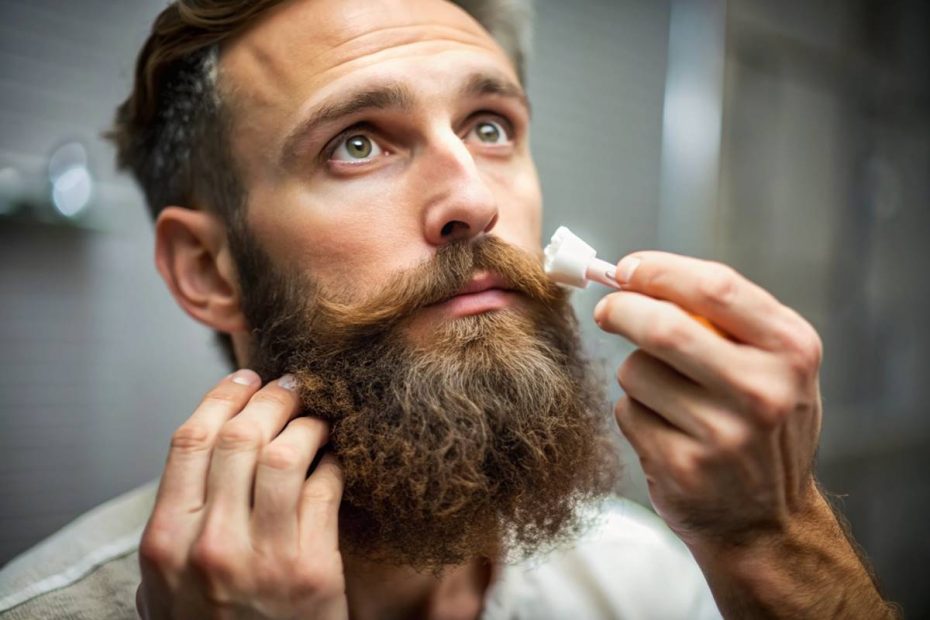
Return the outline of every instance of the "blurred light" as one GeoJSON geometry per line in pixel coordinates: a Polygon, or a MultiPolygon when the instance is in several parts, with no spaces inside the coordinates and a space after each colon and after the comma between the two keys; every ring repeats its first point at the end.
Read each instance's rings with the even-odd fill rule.
{"type": "Polygon", "coordinates": [[[52,186],[51,199],[58,212],[69,218],[77,216],[88,206],[93,192],[93,180],[87,167],[87,155],[85,147],[76,141],[59,146],[49,159],[48,172],[52,186]]]}
{"type": "Polygon", "coordinates": [[[87,168],[87,155],[86,150],[83,145],[77,142],[71,142],[62,145],[54,151],[49,160],[48,167],[49,179],[53,183],[72,168],[79,167],[87,168]]]}
{"type": "Polygon", "coordinates": [[[714,250],[716,213],[718,197],[719,160],[724,88],[726,0],[672,0],[671,7],[662,135],[662,150],[660,170],[659,246],[664,249],[696,256],[710,256],[714,250]]]}
{"type": "Polygon", "coordinates": [[[692,83],[682,82],[668,85],[663,121],[663,135],[671,156],[682,166],[700,167],[706,164],[714,165],[718,157],[721,122],[721,98],[719,93],[711,92],[692,83]]]}
{"type": "Polygon", "coordinates": [[[84,167],[72,167],[65,171],[53,182],[52,193],[52,200],[57,210],[64,216],[73,217],[83,211],[89,203],[93,187],[93,182],[88,170],[84,167]]]}

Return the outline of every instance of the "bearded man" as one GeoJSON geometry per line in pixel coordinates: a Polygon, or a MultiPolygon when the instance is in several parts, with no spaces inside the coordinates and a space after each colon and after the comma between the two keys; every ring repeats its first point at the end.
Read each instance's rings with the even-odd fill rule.
{"type": "Polygon", "coordinates": [[[136,608],[143,618],[436,618],[755,617],[886,616],[892,614],[813,481],[811,467],[820,427],[819,341],[812,327],[765,292],[721,265],[644,251],[619,262],[616,277],[623,290],[605,298],[594,313],[599,326],[640,346],[618,372],[625,394],[614,411],[621,428],[641,457],[655,507],[671,530],[628,502],[612,498],[619,466],[602,392],[580,350],[577,326],[563,290],[549,282],[539,266],[541,196],[528,144],[529,109],[522,86],[521,13],[505,2],[294,0],[185,1],[170,6],[160,15],[138,61],[135,90],[119,110],[113,135],[122,165],[134,172],[156,220],[156,266],[182,309],[220,334],[238,370],[215,386],[173,437],[160,484],[117,501],[6,569],[5,617],[118,617],[136,608]],[[688,312],[706,316],[719,330],[702,327],[688,312]],[[63,565],[66,544],[81,552],[63,565]]]}

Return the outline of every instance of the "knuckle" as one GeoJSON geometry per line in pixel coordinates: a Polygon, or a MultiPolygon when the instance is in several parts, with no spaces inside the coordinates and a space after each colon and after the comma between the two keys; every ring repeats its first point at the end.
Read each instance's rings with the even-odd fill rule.
{"type": "Polygon", "coordinates": [[[710,262],[707,267],[704,274],[700,277],[698,284],[699,294],[710,304],[720,307],[726,307],[730,305],[737,291],[739,276],[735,270],[728,266],[720,263],[710,262]]]}
{"type": "Polygon", "coordinates": [[[168,572],[177,569],[177,551],[175,547],[176,534],[169,529],[150,523],[140,540],[138,553],[142,563],[161,572],[168,572]]]}
{"type": "Polygon", "coordinates": [[[789,308],[784,308],[784,314],[774,327],[774,340],[781,349],[792,371],[801,378],[806,378],[819,370],[823,356],[823,343],[816,329],[801,316],[789,308]]]}
{"type": "Polygon", "coordinates": [[[198,452],[209,450],[212,445],[212,436],[208,428],[204,425],[195,421],[188,421],[183,424],[173,433],[170,442],[171,449],[182,452],[198,452]]]}
{"type": "Polygon", "coordinates": [[[341,495],[337,489],[331,484],[321,484],[317,482],[312,484],[308,484],[304,491],[304,501],[307,503],[328,506],[338,505],[341,499],[341,495]]]}
{"type": "Polygon", "coordinates": [[[277,445],[273,443],[265,447],[262,451],[259,458],[259,464],[274,470],[287,471],[295,470],[301,465],[303,458],[299,450],[294,446],[283,444],[277,445]]]}
{"type": "Polygon", "coordinates": [[[745,365],[735,364],[724,366],[719,371],[719,377],[722,384],[730,391],[738,397],[742,393],[751,389],[752,385],[750,377],[745,365]]]}
{"type": "Polygon", "coordinates": [[[303,426],[308,429],[315,430],[320,430],[326,433],[330,432],[330,423],[320,418],[307,415],[302,415],[293,419],[288,423],[293,425],[303,426]]]}
{"type": "Polygon", "coordinates": [[[669,456],[666,465],[668,473],[674,481],[679,490],[687,494],[691,494],[697,491],[696,484],[707,464],[707,458],[701,452],[681,450],[669,456]]]}
{"type": "Polygon", "coordinates": [[[790,391],[779,387],[778,382],[768,382],[768,383],[744,388],[743,393],[754,419],[765,428],[773,429],[783,424],[795,408],[795,401],[790,391]]]}
{"type": "Polygon", "coordinates": [[[266,389],[259,392],[251,399],[250,403],[276,408],[287,408],[291,407],[293,400],[288,396],[282,393],[284,390],[274,389],[266,389]]]}
{"type": "Polygon", "coordinates": [[[221,387],[210,391],[205,396],[203,400],[206,403],[210,403],[222,406],[227,406],[231,404],[237,404],[241,401],[241,396],[227,387],[221,387]]]}
{"type": "Polygon", "coordinates": [[[684,318],[669,308],[657,313],[644,338],[644,344],[649,348],[661,351],[665,351],[678,348],[689,339],[688,326],[684,318]]]}
{"type": "Polygon", "coordinates": [[[725,459],[736,457],[744,453],[750,441],[750,435],[745,428],[734,424],[728,424],[724,425],[719,425],[712,431],[714,444],[718,453],[725,459]]]}
{"type": "Polygon", "coordinates": [[[227,545],[217,536],[206,532],[194,543],[190,553],[190,565],[203,576],[212,579],[214,583],[229,579],[234,571],[233,561],[227,545]]]}
{"type": "Polygon", "coordinates": [[[229,451],[251,451],[258,450],[264,443],[264,439],[262,435],[261,430],[253,426],[239,423],[229,422],[219,431],[217,439],[217,448],[229,451]]]}
{"type": "Polygon", "coordinates": [[[800,331],[793,338],[792,354],[791,356],[793,369],[800,374],[806,376],[817,371],[820,367],[823,355],[823,346],[822,341],[819,336],[813,328],[808,328],[800,331]]]}
{"type": "Polygon", "coordinates": [[[297,592],[304,594],[317,594],[327,591],[332,588],[334,579],[320,562],[315,562],[309,563],[306,562],[298,564],[294,573],[294,586],[297,592]]]}
{"type": "Polygon", "coordinates": [[[307,416],[299,416],[288,422],[287,427],[298,427],[305,433],[322,442],[320,443],[325,443],[329,440],[330,428],[328,423],[318,418],[307,416]]]}

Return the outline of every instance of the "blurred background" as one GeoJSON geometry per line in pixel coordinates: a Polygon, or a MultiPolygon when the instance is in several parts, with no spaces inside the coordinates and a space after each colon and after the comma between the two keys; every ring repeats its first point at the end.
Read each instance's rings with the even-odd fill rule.
{"type": "MultiPolygon", "coordinates": [[[[902,604],[908,617],[930,616],[930,409],[930,282],[930,3],[920,0],[577,0],[537,0],[535,47],[527,84],[534,107],[534,146],[546,200],[546,234],[566,223],[611,261],[635,249],[658,248],[726,261],[812,321],[826,342],[823,381],[825,419],[817,472],[824,486],[836,495],[888,596],[902,604]]],[[[171,432],[189,415],[205,390],[227,372],[209,334],[177,309],[153,269],[151,228],[138,190],[113,169],[113,151],[99,136],[129,89],[135,55],[163,1],[0,0],[0,565],[96,504],[159,475],[171,432]]],[[[587,318],[603,291],[591,289],[574,298],[594,354],[613,372],[630,347],[599,335],[587,318]]],[[[635,457],[628,453],[627,492],[648,504],[635,457]]]]}

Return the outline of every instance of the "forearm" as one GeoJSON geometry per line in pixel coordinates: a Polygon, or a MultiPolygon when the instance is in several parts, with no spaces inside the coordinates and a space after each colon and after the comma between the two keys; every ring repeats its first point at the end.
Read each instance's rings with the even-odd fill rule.
{"type": "Polygon", "coordinates": [[[710,544],[692,544],[692,550],[706,577],[722,614],[729,618],[865,618],[869,619],[896,618],[900,616],[896,607],[883,600],[870,573],[856,552],[827,502],[818,492],[814,491],[807,510],[782,531],[770,533],[744,545],[710,544]]]}

